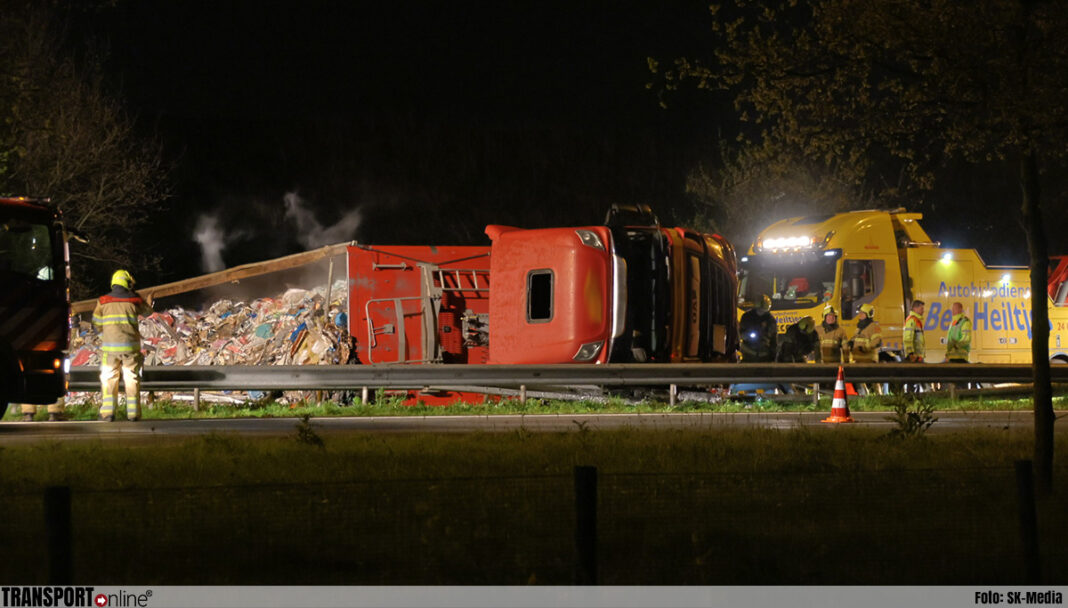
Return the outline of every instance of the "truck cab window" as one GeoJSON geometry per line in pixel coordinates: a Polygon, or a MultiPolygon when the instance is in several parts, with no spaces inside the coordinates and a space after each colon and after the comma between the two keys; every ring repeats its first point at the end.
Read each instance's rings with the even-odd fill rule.
{"type": "Polygon", "coordinates": [[[54,278],[52,269],[54,258],[50,228],[46,225],[29,223],[15,219],[8,219],[0,223],[0,271],[12,273],[28,278],[49,281],[54,278]]]}
{"type": "Polygon", "coordinates": [[[552,270],[546,269],[532,271],[528,273],[527,282],[527,321],[531,323],[546,322],[551,321],[553,314],[552,304],[553,300],[553,275],[552,270]]]}
{"type": "Polygon", "coordinates": [[[881,260],[845,260],[843,264],[842,277],[842,292],[841,313],[844,320],[852,320],[862,304],[873,302],[882,290],[885,273],[885,262],[881,260]]]}
{"type": "Polygon", "coordinates": [[[803,254],[786,258],[778,258],[771,256],[748,256],[748,262],[743,262],[740,277],[740,299],[751,303],[758,301],[763,294],[769,295],[772,301],[772,310],[791,310],[811,307],[830,300],[834,291],[837,259],[819,254],[803,254]]]}

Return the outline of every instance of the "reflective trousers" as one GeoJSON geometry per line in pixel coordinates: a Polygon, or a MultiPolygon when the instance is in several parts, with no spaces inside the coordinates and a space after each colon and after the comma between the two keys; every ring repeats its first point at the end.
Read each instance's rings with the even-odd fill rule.
{"type": "MultiPolygon", "coordinates": [[[[50,414],[58,414],[63,413],[65,404],[65,397],[61,397],[55,402],[47,405],[47,412],[50,414]]],[[[21,406],[21,414],[36,414],[37,410],[39,406],[35,404],[27,404],[23,403],[21,406]]]]}
{"type": "Polygon", "coordinates": [[[141,351],[129,353],[104,353],[101,362],[102,405],[99,412],[100,416],[114,416],[119,380],[121,375],[125,386],[127,417],[140,417],[140,393],[141,375],[143,364],[143,356],[141,351]]]}

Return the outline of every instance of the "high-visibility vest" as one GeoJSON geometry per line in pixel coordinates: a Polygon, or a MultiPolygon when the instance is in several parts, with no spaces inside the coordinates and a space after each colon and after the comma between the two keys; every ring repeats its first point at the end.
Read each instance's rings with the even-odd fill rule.
{"type": "Polygon", "coordinates": [[[946,355],[947,359],[951,359],[968,360],[970,351],[971,333],[971,320],[962,313],[953,317],[952,323],[947,334],[947,348],[946,355]]]}
{"type": "Polygon", "coordinates": [[[914,312],[911,311],[905,322],[903,330],[903,344],[905,356],[914,355],[921,357],[925,357],[925,347],[923,321],[921,317],[914,312]]]}

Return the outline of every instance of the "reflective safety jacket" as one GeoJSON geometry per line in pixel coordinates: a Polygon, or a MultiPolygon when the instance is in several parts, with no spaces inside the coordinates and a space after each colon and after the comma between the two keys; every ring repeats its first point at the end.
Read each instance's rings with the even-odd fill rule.
{"type": "Polygon", "coordinates": [[[908,316],[904,324],[903,333],[903,341],[904,353],[906,357],[913,355],[920,357],[925,357],[925,346],[923,324],[922,318],[913,311],[908,316]]]}
{"type": "Polygon", "coordinates": [[[832,325],[825,323],[821,323],[816,329],[817,334],[819,339],[818,362],[827,363],[841,363],[846,362],[844,356],[846,351],[845,346],[848,339],[844,330],[836,323],[832,325]]]}
{"type": "Polygon", "coordinates": [[[852,346],[851,350],[853,361],[858,362],[878,362],[878,355],[882,342],[881,329],[880,325],[870,318],[863,322],[859,322],[857,334],[851,340],[852,346]]]}
{"type": "Polygon", "coordinates": [[[102,350],[105,355],[109,353],[128,353],[139,352],[141,348],[141,338],[138,325],[138,317],[150,315],[153,311],[137,293],[116,285],[109,294],[99,298],[93,314],[93,322],[101,336],[102,350]]]}
{"type": "Polygon", "coordinates": [[[967,362],[969,358],[972,328],[970,319],[962,313],[953,317],[952,323],[947,334],[947,339],[946,344],[947,348],[946,355],[947,360],[957,360],[967,362]]]}

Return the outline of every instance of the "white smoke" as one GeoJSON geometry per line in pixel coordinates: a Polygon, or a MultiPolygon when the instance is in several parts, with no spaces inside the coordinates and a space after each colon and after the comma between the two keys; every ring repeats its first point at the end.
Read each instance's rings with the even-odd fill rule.
{"type": "Polygon", "coordinates": [[[352,240],[361,222],[361,215],[358,209],[349,210],[333,226],[325,227],[316,219],[315,215],[305,204],[304,200],[295,192],[285,193],[284,200],[286,209],[285,217],[295,223],[298,241],[307,248],[311,249],[352,240]]]}
{"type": "Polygon", "coordinates": [[[203,272],[215,272],[225,269],[225,264],[221,254],[226,246],[226,234],[220,226],[218,217],[213,215],[202,215],[198,218],[193,237],[200,247],[202,256],[201,264],[203,272]]]}

